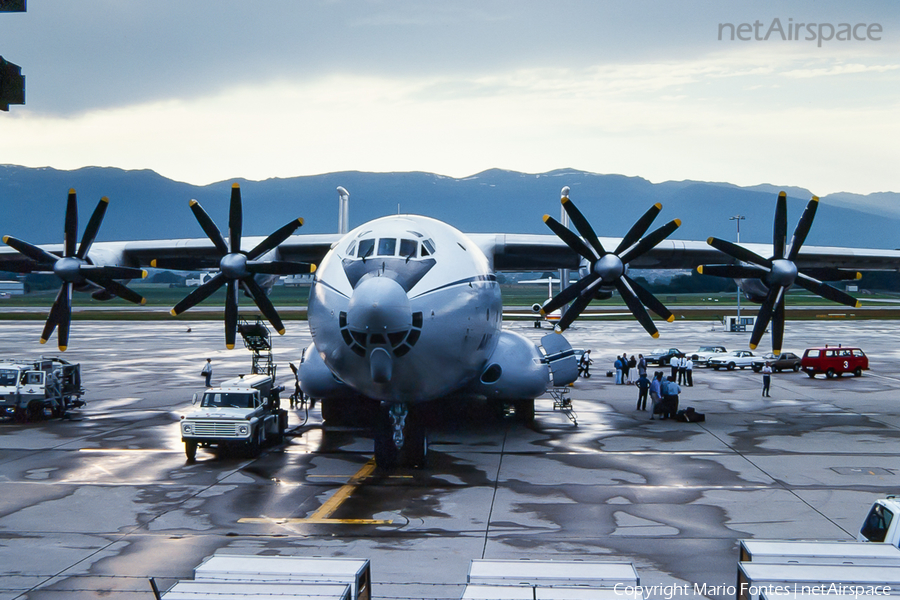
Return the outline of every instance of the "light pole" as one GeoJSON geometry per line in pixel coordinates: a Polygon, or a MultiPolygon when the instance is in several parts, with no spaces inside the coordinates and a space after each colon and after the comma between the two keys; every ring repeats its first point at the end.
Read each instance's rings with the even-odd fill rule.
{"type": "MultiPolygon", "coordinates": [[[[740,280],[737,280],[737,327],[739,331],[741,330],[740,305],[741,288],[740,284],[740,280]]],[[[735,221],[737,226],[737,234],[736,241],[739,245],[740,241],[740,221],[745,219],[745,216],[741,215],[736,215],[729,218],[734,221],[735,221]]]]}

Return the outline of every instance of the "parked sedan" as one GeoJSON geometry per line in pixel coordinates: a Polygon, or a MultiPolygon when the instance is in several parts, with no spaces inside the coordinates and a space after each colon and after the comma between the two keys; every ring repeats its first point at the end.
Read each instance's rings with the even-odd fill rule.
{"type": "Polygon", "coordinates": [[[792,370],[795,372],[799,371],[801,364],[801,358],[796,354],[789,352],[782,352],[778,357],[772,353],[768,353],[764,355],[759,359],[753,361],[752,367],[755,372],[760,372],[766,362],[768,362],[774,371],[779,372],[786,370],[792,370]]]}
{"type": "Polygon", "coordinates": [[[695,367],[702,366],[708,366],[708,361],[712,358],[720,356],[727,352],[726,348],[723,346],[701,346],[698,350],[688,354],[693,362],[695,367]]]}
{"type": "Polygon", "coordinates": [[[657,348],[646,354],[644,356],[648,364],[656,364],[660,366],[664,366],[670,364],[672,359],[676,356],[680,355],[682,353],[676,348],[657,348]]]}
{"type": "Polygon", "coordinates": [[[709,360],[708,365],[716,370],[723,368],[730,370],[737,368],[743,369],[748,367],[752,367],[754,360],[761,358],[749,351],[743,350],[737,350],[722,355],[709,360]]]}

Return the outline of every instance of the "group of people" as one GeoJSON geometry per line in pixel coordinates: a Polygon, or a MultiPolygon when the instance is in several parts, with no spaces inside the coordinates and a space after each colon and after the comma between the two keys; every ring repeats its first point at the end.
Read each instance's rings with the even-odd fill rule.
{"type": "Polygon", "coordinates": [[[638,388],[637,410],[646,411],[648,396],[651,402],[650,413],[650,420],[654,419],[655,414],[660,414],[662,419],[674,418],[678,410],[679,396],[681,392],[681,387],[676,381],[676,377],[671,375],[665,378],[663,371],[656,371],[651,380],[644,371],[635,383],[638,388]]]}
{"type": "Polygon", "coordinates": [[[671,376],[676,378],[678,384],[693,387],[693,362],[691,357],[682,353],[673,357],[670,363],[671,371],[671,376]]]}
{"type": "Polygon", "coordinates": [[[614,364],[616,385],[632,384],[636,381],[635,376],[640,377],[641,374],[646,374],[647,370],[647,361],[640,353],[637,358],[633,355],[629,358],[625,352],[622,356],[617,356],[614,364]]]}

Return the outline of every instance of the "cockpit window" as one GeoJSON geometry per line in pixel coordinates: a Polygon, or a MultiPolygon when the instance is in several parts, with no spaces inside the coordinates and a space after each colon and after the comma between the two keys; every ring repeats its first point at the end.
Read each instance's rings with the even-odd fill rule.
{"type": "Polygon", "coordinates": [[[418,244],[415,240],[405,239],[400,239],[400,257],[417,257],[417,252],[418,244]]]}
{"type": "Polygon", "coordinates": [[[392,238],[381,238],[378,242],[378,250],[377,254],[380,256],[392,256],[396,253],[397,240],[392,238]]]}
{"type": "Polygon", "coordinates": [[[351,257],[355,255],[356,246],[356,242],[354,241],[350,246],[347,251],[347,255],[351,257]]]}
{"type": "Polygon", "coordinates": [[[435,251],[435,247],[433,242],[430,238],[422,241],[422,249],[421,254],[423,257],[432,255],[435,251]]]}
{"type": "Polygon", "coordinates": [[[357,256],[361,258],[366,258],[370,256],[374,253],[375,241],[374,239],[364,239],[359,242],[358,252],[357,256]]]}

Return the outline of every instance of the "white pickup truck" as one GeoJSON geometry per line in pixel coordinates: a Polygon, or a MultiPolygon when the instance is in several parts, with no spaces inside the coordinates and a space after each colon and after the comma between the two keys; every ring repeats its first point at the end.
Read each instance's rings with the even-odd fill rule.
{"type": "Polygon", "coordinates": [[[272,376],[255,374],[242,376],[222,383],[220,387],[208,388],[200,398],[195,393],[192,405],[196,407],[192,412],[182,415],[179,425],[187,459],[194,461],[198,446],[223,448],[234,447],[244,449],[251,455],[257,455],[261,448],[268,443],[280,444],[283,440],[287,422],[287,411],[280,408],[279,394],[284,386],[274,387],[272,376]]]}
{"type": "Polygon", "coordinates": [[[863,523],[857,538],[859,542],[872,542],[887,543],[900,548],[900,499],[893,495],[889,495],[885,498],[876,500],[863,523]]]}

